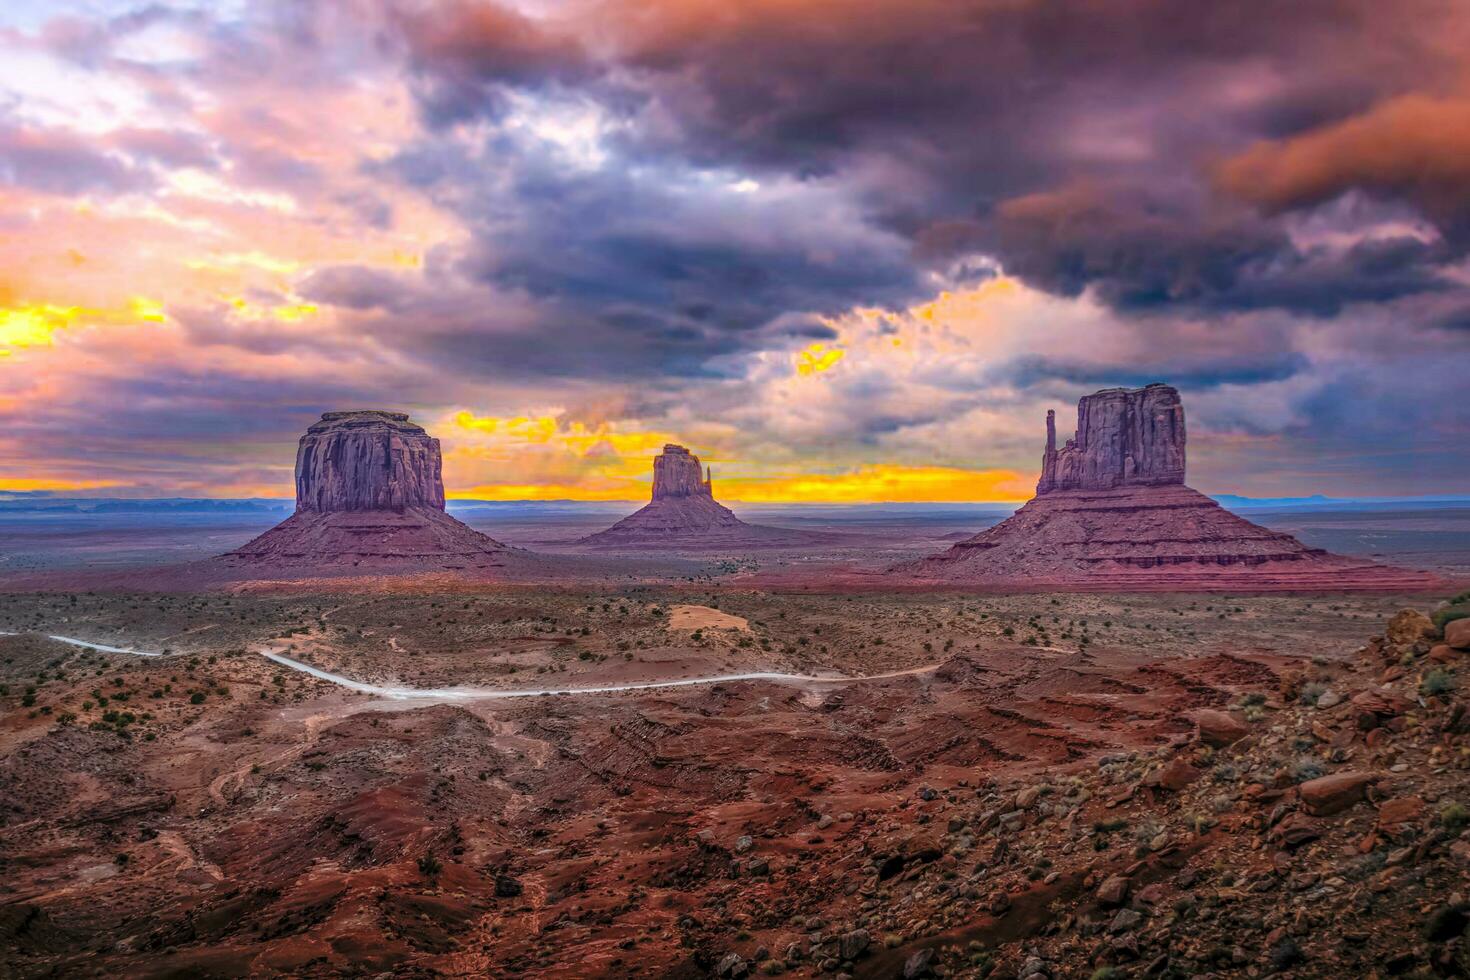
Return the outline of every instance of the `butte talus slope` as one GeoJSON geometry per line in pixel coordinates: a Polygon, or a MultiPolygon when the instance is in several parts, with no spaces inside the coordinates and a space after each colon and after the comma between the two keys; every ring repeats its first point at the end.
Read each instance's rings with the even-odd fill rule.
{"type": "Polygon", "coordinates": [[[1176,388],[1156,383],[1140,389],[1106,389],[1079,400],[1076,436],[1057,448],[1054,413],[1048,411],[1046,448],[1036,496],[1011,517],[940,554],[898,566],[896,573],[921,579],[1030,587],[1042,584],[1087,589],[1267,589],[1431,589],[1438,581],[1426,573],[1388,567],[1307,547],[1292,536],[1252,524],[1184,484],[1186,439],[1183,406],[1176,388]]]}
{"type": "Polygon", "coordinates": [[[796,531],[747,524],[713,498],[711,478],[696,456],[683,446],[666,443],[662,453],[654,459],[654,478],[650,503],[607,529],[579,540],[579,544],[602,548],[680,548],[768,547],[803,543],[808,536],[796,531]]]}
{"type": "Polygon", "coordinates": [[[297,510],[290,518],[220,560],[233,565],[265,565],[296,568],[348,566],[437,569],[483,568],[501,565],[507,547],[446,514],[439,441],[401,413],[370,410],[326,413],[300,439],[296,463],[297,510]]]}

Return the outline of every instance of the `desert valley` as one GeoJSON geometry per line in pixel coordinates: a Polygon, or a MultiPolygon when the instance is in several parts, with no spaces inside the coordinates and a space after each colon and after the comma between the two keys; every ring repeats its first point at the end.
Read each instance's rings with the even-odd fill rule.
{"type": "Polygon", "coordinates": [[[1470,0],[8,0],[0,5],[0,980],[415,980],[1470,980],[1470,0]]]}
{"type": "Polygon", "coordinates": [[[508,544],[446,515],[437,441],[400,413],[330,412],[300,440],[295,514],[213,559],[125,568],[63,560],[11,572],[0,585],[0,799],[4,971],[13,976],[593,976],[1110,977],[1462,975],[1466,962],[1470,716],[1459,683],[1470,648],[1470,597],[1452,551],[1416,570],[1328,552],[1245,520],[1185,486],[1184,418],[1177,391],[1154,386],[1083,398],[1077,436],[1059,450],[1050,417],[1037,500],[976,537],[896,520],[856,527],[831,517],[796,528],[745,522],[714,500],[715,482],[686,448],[670,445],[655,459],[651,504],[603,531],[546,530],[542,547],[508,544]]]}

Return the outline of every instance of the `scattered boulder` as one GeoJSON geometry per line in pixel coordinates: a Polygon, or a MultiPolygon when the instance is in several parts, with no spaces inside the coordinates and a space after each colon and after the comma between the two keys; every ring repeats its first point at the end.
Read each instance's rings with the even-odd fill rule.
{"type": "Polygon", "coordinates": [[[1144,783],[1171,792],[1177,792],[1186,788],[1202,776],[1202,771],[1191,765],[1182,757],[1176,757],[1165,766],[1150,773],[1144,783]]]}
{"type": "Polygon", "coordinates": [[[1461,618],[1447,623],[1444,628],[1444,638],[1446,645],[1454,649],[1463,651],[1470,650],[1470,618],[1461,618]]]}
{"type": "Polygon", "coordinates": [[[1379,829],[1388,832],[1393,832],[1419,821],[1425,810],[1425,805],[1422,799],[1413,796],[1390,799],[1380,804],[1377,824],[1379,829]]]}
{"type": "Polygon", "coordinates": [[[1349,808],[1365,798],[1367,788],[1377,782],[1380,777],[1376,774],[1350,770],[1324,776],[1304,782],[1298,788],[1302,803],[1310,813],[1320,816],[1331,815],[1349,808]]]}
{"type": "Polygon", "coordinates": [[[1249,730],[1245,723],[1224,712],[1211,709],[1204,709],[1195,713],[1194,719],[1198,727],[1198,737],[1201,742],[1212,747],[1221,748],[1228,747],[1246,736],[1249,730]]]}
{"type": "Polygon", "coordinates": [[[856,929],[843,935],[840,941],[840,954],[842,959],[848,961],[855,960],[866,952],[871,942],[869,933],[863,929],[856,929]]]}
{"type": "Polygon", "coordinates": [[[1105,906],[1117,906],[1122,904],[1127,898],[1130,886],[1129,879],[1122,875],[1114,874],[1107,878],[1099,887],[1096,893],[1099,903],[1105,906]]]}
{"type": "Polygon", "coordinates": [[[1397,613],[1390,619],[1385,632],[1385,636],[1389,644],[1395,647],[1411,646],[1427,636],[1432,635],[1435,629],[1432,620],[1417,609],[1407,608],[1397,613]]]}
{"type": "Polygon", "coordinates": [[[905,961],[902,972],[903,980],[914,980],[931,975],[932,971],[932,964],[935,957],[935,952],[933,948],[923,948],[913,954],[905,961]]]}

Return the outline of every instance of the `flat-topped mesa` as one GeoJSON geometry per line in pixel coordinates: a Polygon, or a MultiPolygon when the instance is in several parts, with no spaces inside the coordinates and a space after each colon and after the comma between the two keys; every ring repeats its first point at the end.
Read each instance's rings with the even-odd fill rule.
{"type": "Polygon", "coordinates": [[[1109,388],[1079,399],[1076,434],[1059,450],[1056,445],[1055,412],[1047,413],[1047,441],[1041,477],[1037,486],[1037,495],[1066,490],[1108,490],[1122,487],[1183,485],[1185,477],[1185,426],[1183,406],[1177,389],[1165,384],[1151,384],[1139,389],[1109,388]]]}
{"type": "Polygon", "coordinates": [[[379,510],[403,511],[415,508],[445,509],[440,442],[402,413],[373,410],[328,412],[300,438],[296,461],[297,512],[333,512],[379,510]]]}
{"type": "Polygon", "coordinates": [[[227,564],[302,569],[354,567],[408,570],[442,570],[499,567],[504,564],[505,546],[446,514],[440,443],[402,413],[366,410],[324,413],[300,440],[296,460],[297,511],[288,519],[220,560],[227,564]]]}
{"type": "Polygon", "coordinates": [[[1077,433],[1061,450],[1056,447],[1055,414],[1048,411],[1046,448],[1036,496],[1007,519],[940,553],[893,567],[892,571],[905,576],[1002,588],[1059,588],[1116,591],[1165,589],[1178,591],[1421,590],[1437,586],[1434,575],[1382,566],[1367,559],[1338,556],[1308,546],[1288,534],[1252,524],[1185,484],[1185,417],[1177,390],[1157,383],[1140,389],[1107,389],[1079,399],[1077,433]]]}
{"type": "Polygon", "coordinates": [[[700,460],[685,447],[675,444],[666,444],[661,455],[655,457],[652,500],[687,497],[713,497],[711,482],[707,473],[702,473],[700,460]]]}

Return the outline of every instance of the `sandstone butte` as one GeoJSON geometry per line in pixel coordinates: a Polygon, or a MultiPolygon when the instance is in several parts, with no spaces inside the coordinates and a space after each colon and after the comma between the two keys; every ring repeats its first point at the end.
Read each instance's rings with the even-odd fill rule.
{"type": "Polygon", "coordinates": [[[1269,530],[1236,515],[1185,484],[1186,434],[1184,409],[1177,389],[1162,383],[1136,389],[1110,388],[1079,399],[1076,434],[1058,448],[1054,412],[1047,412],[1046,443],[1036,495],[1010,518],[936,555],[895,566],[894,573],[915,579],[1031,588],[1047,585],[1084,590],[1234,590],[1271,591],[1420,590],[1441,584],[1433,575],[1311,549],[1288,534],[1269,530]]]}
{"type": "Polygon", "coordinates": [[[507,547],[445,513],[440,443],[402,413],[365,410],[325,413],[300,439],[295,465],[296,511],[290,518],[221,559],[227,563],[297,567],[401,567],[431,569],[485,568],[500,565],[507,547]]]}
{"type": "Polygon", "coordinates": [[[815,537],[800,532],[748,524],[714,499],[711,474],[686,447],[666,443],[661,454],[655,458],[651,500],[647,505],[605,530],[580,539],[579,544],[601,548],[686,549],[771,547],[801,544],[815,537]]]}

